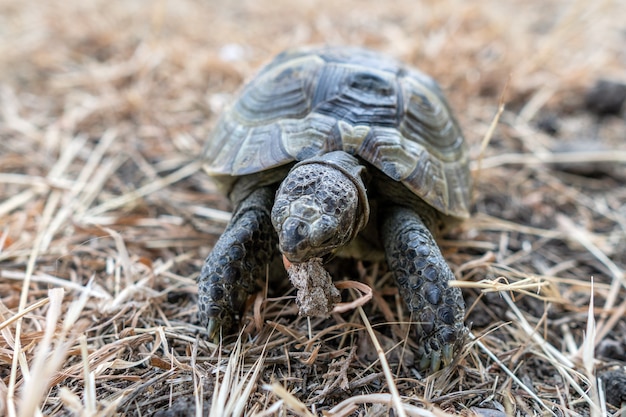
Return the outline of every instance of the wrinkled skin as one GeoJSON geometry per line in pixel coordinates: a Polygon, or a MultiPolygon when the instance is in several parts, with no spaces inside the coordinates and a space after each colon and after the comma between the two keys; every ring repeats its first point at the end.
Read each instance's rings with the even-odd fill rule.
{"type": "Polygon", "coordinates": [[[277,193],[271,215],[273,225],[278,235],[280,252],[292,263],[304,262],[312,258],[321,258],[350,242],[355,228],[358,208],[357,188],[343,173],[334,168],[319,164],[297,166],[282,183],[277,193]]]}

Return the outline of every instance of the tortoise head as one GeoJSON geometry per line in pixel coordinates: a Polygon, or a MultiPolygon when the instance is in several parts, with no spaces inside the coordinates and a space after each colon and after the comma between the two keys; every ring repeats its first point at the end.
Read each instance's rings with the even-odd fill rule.
{"type": "Polygon", "coordinates": [[[281,184],[277,192],[271,215],[274,228],[278,234],[280,250],[289,261],[297,263],[324,256],[349,243],[367,223],[369,208],[361,175],[364,169],[355,158],[343,152],[333,152],[322,156],[307,160],[295,165],[281,184]]]}

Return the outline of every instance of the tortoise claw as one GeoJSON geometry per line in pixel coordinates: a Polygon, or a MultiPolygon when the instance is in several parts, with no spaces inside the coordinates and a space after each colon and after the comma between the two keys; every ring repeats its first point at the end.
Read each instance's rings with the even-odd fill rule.
{"type": "Polygon", "coordinates": [[[219,337],[220,333],[221,325],[217,319],[215,318],[210,318],[208,321],[207,326],[207,330],[209,338],[210,341],[217,344],[219,343],[219,337]]]}
{"type": "MultiPolygon", "coordinates": [[[[440,351],[436,350],[431,350],[427,354],[424,349],[420,349],[421,358],[418,365],[420,371],[426,372],[428,374],[433,374],[441,369],[442,361],[442,355],[440,351]]],[[[444,361],[444,367],[446,366],[444,361]]]]}
{"type": "Polygon", "coordinates": [[[440,351],[433,351],[431,352],[430,365],[430,372],[431,374],[436,372],[440,369],[441,365],[441,355],[440,351]]]}
{"type": "Polygon", "coordinates": [[[454,345],[452,344],[447,344],[443,346],[442,351],[442,359],[444,366],[445,367],[449,366],[452,362],[454,359],[454,345]]]}
{"type": "Polygon", "coordinates": [[[426,354],[423,350],[424,349],[420,349],[420,352],[422,355],[420,359],[419,364],[418,366],[420,371],[423,371],[429,368],[431,360],[430,355],[426,354]]]}

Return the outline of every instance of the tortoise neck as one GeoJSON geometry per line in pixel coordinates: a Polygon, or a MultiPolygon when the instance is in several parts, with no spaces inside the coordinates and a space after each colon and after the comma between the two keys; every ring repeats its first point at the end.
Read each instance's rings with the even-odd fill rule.
{"type": "Polygon", "coordinates": [[[280,179],[285,177],[289,171],[290,167],[286,165],[283,167],[279,167],[272,171],[270,176],[267,172],[254,173],[238,177],[235,176],[236,180],[228,192],[227,195],[233,206],[238,206],[238,204],[246,198],[255,190],[261,187],[269,187],[275,191],[278,187],[280,183],[280,179]]]}

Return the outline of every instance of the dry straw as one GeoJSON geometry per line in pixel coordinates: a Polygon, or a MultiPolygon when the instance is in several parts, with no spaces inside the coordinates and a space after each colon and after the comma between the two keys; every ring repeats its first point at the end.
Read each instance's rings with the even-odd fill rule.
{"type": "MultiPolygon", "coordinates": [[[[599,77],[626,82],[623,59],[623,1],[394,1],[290,2],[283,0],[244,2],[158,2],[54,1],[34,5],[18,0],[0,1],[0,416],[70,415],[93,416],[134,415],[314,416],[389,415],[424,416],[467,415],[619,415],[625,411],[601,379],[607,369],[623,376],[626,346],[626,231],[626,156],[624,115],[599,117],[584,109],[584,93],[599,77]],[[332,268],[346,303],[328,319],[299,317],[294,292],[287,284],[261,283],[249,304],[239,338],[225,338],[220,346],[211,343],[197,319],[195,279],[206,255],[229,220],[230,206],[200,169],[198,159],[207,133],[243,81],[279,50],[298,44],[358,44],[378,49],[417,66],[439,79],[465,131],[474,162],[474,216],[440,242],[465,296],[472,337],[452,368],[428,377],[418,374],[409,316],[384,263],[342,262],[332,268]],[[363,297],[351,291],[358,279],[363,297]]],[[[281,270],[268,265],[268,276],[281,270]]]]}

